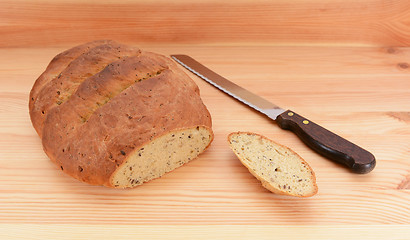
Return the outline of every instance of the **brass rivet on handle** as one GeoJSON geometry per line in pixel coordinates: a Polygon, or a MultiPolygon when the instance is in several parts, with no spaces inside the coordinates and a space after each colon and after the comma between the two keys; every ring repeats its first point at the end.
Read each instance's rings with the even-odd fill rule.
{"type": "Polygon", "coordinates": [[[293,116],[295,114],[292,112],[288,112],[288,116],[293,116]]]}
{"type": "Polygon", "coordinates": [[[304,124],[306,125],[310,123],[309,122],[308,120],[304,120],[303,123],[304,124]]]}

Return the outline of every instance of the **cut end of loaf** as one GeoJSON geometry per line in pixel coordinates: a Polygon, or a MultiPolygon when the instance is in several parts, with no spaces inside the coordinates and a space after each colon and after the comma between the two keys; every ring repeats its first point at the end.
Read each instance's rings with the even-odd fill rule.
{"type": "Polygon", "coordinates": [[[163,135],[142,146],[131,154],[116,170],[111,177],[111,187],[120,188],[130,188],[135,187],[143,183],[159,177],[166,173],[171,171],[194,159],[207,148],[213,139],[213,133],[208,127],[200,126],[191,128],[176,130],[163,135]]]}
{"type": "Polygon", "coordinates": [[[315,174],[306,161],[303,160],[300,156],[290,149],[286,147],[276,143],[266,137],[253,133],[240,132],[236,133],[231,133],[228,137],[229,144],[234,152],[240,160],[257,179],[261,181],[262,185],[269,190],[275,193],[300,197],[309,197],[317,194],[317,188],[315,174]]]}

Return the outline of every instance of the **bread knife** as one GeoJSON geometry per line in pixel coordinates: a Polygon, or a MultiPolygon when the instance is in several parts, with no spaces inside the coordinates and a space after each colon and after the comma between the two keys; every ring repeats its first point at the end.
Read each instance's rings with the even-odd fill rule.
{"type": "Polygon", "coordinates": [[[261,97],[243,88],[219,75],[187,55],[170,55],[174,60],[193,73],[215,87],[243,103],[260,112],[270,118],[276,121],[280,128],[292,131],[308,146],[315,151],[325,157],[331,160],[344,165],[351,169],[352,172],[362,174],[368,173],[373,170],[376,164],[375,157],[371,153],[347,140],[324,128],[291,110],[287,110],[283,109],[261,97]]]}

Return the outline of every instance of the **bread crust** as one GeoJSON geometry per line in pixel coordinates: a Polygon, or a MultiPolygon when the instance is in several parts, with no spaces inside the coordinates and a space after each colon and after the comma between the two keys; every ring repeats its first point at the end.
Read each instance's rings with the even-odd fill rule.
{"type": "Polygon", "coordinates": [[[318,192],[318,188],[316,182],[316,178],[315,174],[313,170],[307,162],[298,154],[294,151],[288,147],[278,143],[262,135],[256,133],[248,132],[243,132],[239,131],[237,132],[233,132],[228,135],[227,139],[233,151],[238,158],[241,162],[249,171],[252,175],[260,181],[263,187],[276,194],[285,195],[289,195],[299,197],[310,197],[314,195],[318,192]],[[276,186],[271,184],[267,181],[258,173],[250,166],[246,162],[241,155],[236,152],[232,146],[231,141],[232,136],[238,134],[246,134],[251,135],[258,136],[274,144],[286,149],[294,155],[297,156],[300,161],[308,168],[311,175],[311,179],[314,184],[313,187],[314,187],[313,191],[309,194],[303,195],[293,195],[288,192],[284,191],[276,186]]]}
{"type": "MultiPolygon", "coordinates": [[[[46,103],[51,104],[57,101],[46,100],[42,100],[38,98],[50,97],[54,96],[55,100],[57,98],[56,93],[61,89],[57,89],[58,86],[50,84],[50,82],[59,80],[63,71],[67,69],[67,66],[80,57],[87,54],[95,47],[105,45],[111,46],[114,42],[110,40],[100,40],[87,43],[74,47],[63,52],[54,57],[45,70],[35,82],[30,92],[29,107],[30,116],[33,126],[41,137],[43,124],[46,115],[42,113],[49,109],[43,105],[46,103]]],[[[73,63],[74,67],[80,68],[82,64],[77,64],[73,63]]]]}
{"type": "MultiPolygon", "coordinates": [[[[96,185],[103,185],[111,187],[110,177],[121,164],[125,162],[131,153],[156,137],[177,129],[201,126],[209,128],[212,135],[212,123],[210,114],[200,98],[198,86],[172,61],[168,58],[158,54],[147,52],[110,41],[85,44],[93,47],[70,61],[57,62],[52,65],[62,65],[67,66],[54,66],[53,69],[59,68],[68,77],[58,79],[58,77],[41,84],[35,83],[32,92],[32,98],[36,97],[29,105],[32,122],[42,140],[44,150],[51,160],[61,168],[64,172],[81,181],[96,185]],[[47,110],[44,115],[40,112],[45,106],[47,110]],[[99,63],[89,65],[93,60],[99,63]],[[61,103],[56,103],[62,99],[61,103]]],[[[47,76],[49,68],[42,75],[47,76]]],[[[68,50],[67,55],[75,55],[68,50]]],[[[72,51],[79,51],[76,47],[72,51]]]]}

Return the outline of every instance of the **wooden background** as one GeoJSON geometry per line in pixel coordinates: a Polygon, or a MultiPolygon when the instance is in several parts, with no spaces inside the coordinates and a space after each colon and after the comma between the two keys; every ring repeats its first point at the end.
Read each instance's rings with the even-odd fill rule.
{"type": "Polygon", "coordinates": [[[410,2],[406,0],[326,0],[190,1],[186,0],[160,1],[113,0],[91,1],[70,0],[54,1],[0,0],[0,239],[94,239],[125,239],[141,237],[147,239],[263,239],[280,238],[303,239],[410,239],[410,2]],[[33,83],[56,54],[77,44],[101,38],[112,39],[166,55],[178,53],[189,54],[227,78],[285,108],[290,108],[372,152],[376,156],[377,165],[374,171],[366,175],[357,175],[313,152],[291,133],[280,129],[275,123],[225,95],[189,73],[200,88],[202,97],[213,117],[215,139],[211,147],[196,160],[158,179],[131,190],[117,190],[83,184],[61,173],[43,153],[41,142],[31,125],[28,113],[28,95],[33,83]],[[304,199],[275,195],[264,189],[238,161],[226,143],[227,133],[239,130],[254,131],[265,135],[291,148],[305,158],[316,172],[319,192],[315,197],[304,199]]]}

